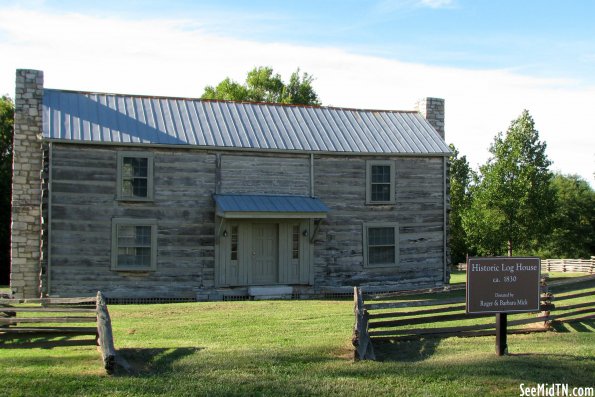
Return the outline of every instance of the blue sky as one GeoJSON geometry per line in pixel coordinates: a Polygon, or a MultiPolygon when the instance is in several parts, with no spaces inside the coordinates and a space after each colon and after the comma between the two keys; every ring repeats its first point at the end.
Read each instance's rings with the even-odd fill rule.
{"type": "Polygon", "coordinates": [[[249,1],[233,0],[203,1],[181,0],[162,1],[152,0],[50,1],[7,1],[8,4],[24,5],[34,3],[51,12],[78,12],[107,17],[116,15],[132,19],[143,19],[164,17],[189,21],[186,28],[205,30],[215,34],[259,41],[278,41],[295,44],[338,47],[354,52],[410,62],[468,68],[501,68],[544,77],[564,77],[588,83],[595,83],[595,2],[591,0],[556,1],[548,0],[383,0],[376,1],[340,0],[253,0],[249,1]]]}
{"type": "Polygon", "coordinates": [[[496,133],[504,130],[525,108],[531,111],[556,169],[566,173],[578,173],[594,185],[595,157],[595,34],[595,1],[503,0],[442,0],[314,1],[228,0],[206,1],[176,0],[106,0],[100,1],[0,0],[0,93],[14,94],[14,68],[37,68],[45,71],[46,86],[55,88],[194,97],[200,96],[205,85],[216,83],[227,76],[240,81],[253,66],[268,65],[286,77],[298,67],[316,76],[314,84],[324,105],[370,108],[411,109],[416,99],[425,96],[445,97],[447,142],[453,142],[475,167],[487,160],[487,150],[496,133]]]}

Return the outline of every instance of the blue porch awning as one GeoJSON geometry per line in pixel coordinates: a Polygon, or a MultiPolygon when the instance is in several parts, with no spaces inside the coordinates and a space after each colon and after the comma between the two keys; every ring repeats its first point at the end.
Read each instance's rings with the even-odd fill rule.
{"type": "Polygon", "coordinates": [[[325,218],[330,209],[319,199],[311,197],[303,196],[263,195],[229,194],[215,194],[213,197],[216,204],[216,214],[220,217],[230,219],[284,219],[288,218],[295,219],[320,219],[325,218]]]}

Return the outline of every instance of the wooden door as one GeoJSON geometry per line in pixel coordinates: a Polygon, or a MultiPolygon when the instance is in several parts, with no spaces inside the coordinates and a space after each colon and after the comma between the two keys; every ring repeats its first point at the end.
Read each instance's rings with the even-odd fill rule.
{"type": "Polygon", "coordinates": [[[252,225],[252,284],[260,285],[265,284],[276,284],[278,281],[278,263],[279,259],[278,250],[278,224],[274,223],[256,223],[252,225]]]}

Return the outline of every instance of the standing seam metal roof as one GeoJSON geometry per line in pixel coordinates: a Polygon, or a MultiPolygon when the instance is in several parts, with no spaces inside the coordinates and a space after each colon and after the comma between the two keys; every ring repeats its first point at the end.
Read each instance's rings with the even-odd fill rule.
{"type": "Polygon", "coordinates": [[[224,212],[291,212],[314,213],[324,213],[329,212],[329,208],[318,198],[302,196],[263,195],[223,194],[212,195],[220,211],[224,212]]]}
{"type": "Polygon", "coordinates": [[[318,152],[449,155],[450,149],[426,119],[419,112],[351,109],[343,108],[237,102],[80,92],[51,89],[45,89],[43,99],[43,134],[46,139],[79,142],[124,144],[131,143],[186,145],[205,147],[318,152]]]}

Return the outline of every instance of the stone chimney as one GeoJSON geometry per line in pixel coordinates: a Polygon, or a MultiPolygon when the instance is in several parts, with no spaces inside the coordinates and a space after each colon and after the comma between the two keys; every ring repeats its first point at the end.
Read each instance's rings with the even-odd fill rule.
{"type": "Polygon", "coordinates": [[[436,98],[424,98],[418,101],[416,105],[416,109],[434,128],[438,132],[442,139],[445,139],[445,130],[444,126],[445,110],[445,103],[444,99],[436,98]]]}
{"type": "Polygon", "coordinates": [[[43,71],[19,69],[16,72],[15,109],[13,151],[12,207],[11,238],[11,266],[10,285],[15,297],[22,298],[40,297],[41,231],[42,225],[41,191],[42,185],[41,177],[43,156],[42,145],[42,109],[43,87],[43,71]]]}

